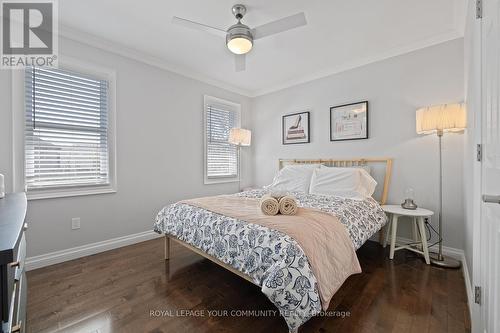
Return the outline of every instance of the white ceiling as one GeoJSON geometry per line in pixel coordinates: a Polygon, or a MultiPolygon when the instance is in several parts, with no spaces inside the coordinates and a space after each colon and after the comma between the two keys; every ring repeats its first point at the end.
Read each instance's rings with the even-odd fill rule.
{"type": "Polygon", "coordinates": [[[258,95],[424,47],[463,36],[465,0],[292,0],[242,0],[249,10],[242,22],[252,27],[303,11],[309,24],[302,27],[256,41],[253,49],[247,56],[247,69],[243,72],[235,72],[233,56],[226,48],[224,39],[201,31],[193,30],[170,23],[173,15],[225,29],[236,22],[230,8],[239,0],[65,0],[59,2],[59,18],[62,34],[73,38],[84,39],[90,43],[106,45],[105,40],[113,42],[113,51],[138,55],[143,52],[142,59],[173,71],[251,96],[258,95]]]}

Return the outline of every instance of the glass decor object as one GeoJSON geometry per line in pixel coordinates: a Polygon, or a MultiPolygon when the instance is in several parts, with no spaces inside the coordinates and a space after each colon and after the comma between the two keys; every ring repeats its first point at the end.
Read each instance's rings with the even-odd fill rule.
{"type": "Polygon", "coordinates": [[[410,187],[405,190],[405,198],[403,203],[401,204],[402,208],[406,209],[413,210],[417,209],[418,206],[414,203],[414,189],[410,187]]]}

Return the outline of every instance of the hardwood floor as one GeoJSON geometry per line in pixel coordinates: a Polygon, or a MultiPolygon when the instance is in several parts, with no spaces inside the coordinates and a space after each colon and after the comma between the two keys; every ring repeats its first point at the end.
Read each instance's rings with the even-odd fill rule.
{"type": "MultiPolygon", "coordinates": [[[[135,332],[288,332],[284,320],[278,316],[224,316],[224,309],[230,314],[243,310],[276,310],[271,302],[252,284],[173,242],[170,262],[163,261],[163,239],[157,239],[56,265],[28,272],[28,287],[27,332],[79,332],[86,333],[135,332]]],[[[388,260],[388,249],[383,249],[378,243],[368,242],[357,252],[364,272],[350,277],[332,300],[329,309],[331,314],[338,310],[337,316],[311,318],[299,332],[466,332],[471,331],[462,270],[449,270],[428,266],[408,252],[398,251],[393,261],[388,260]]]]}

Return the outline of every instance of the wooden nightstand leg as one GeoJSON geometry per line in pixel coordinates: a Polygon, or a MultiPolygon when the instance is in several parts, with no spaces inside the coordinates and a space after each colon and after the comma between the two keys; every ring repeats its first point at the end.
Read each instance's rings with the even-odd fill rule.
{"type": "Polygon", "coordinates": [[[397,214],[393,214],[392,218],[391,229],[391,241],[390,252],[390,256],[389,256],[391,260],[393,259],[395,250],[396,243],[397,231],[398,216],[397,214]]]}
{"type": "Polygon", "coordinates": [[[418,217],[418,224],[420,232],[421,237],[422,249],[424,253],[424,259],[425,257],[426,264],[430,264],[430,261],[428,249],[426,232],[425,228],[424,217],[418,217]]]}

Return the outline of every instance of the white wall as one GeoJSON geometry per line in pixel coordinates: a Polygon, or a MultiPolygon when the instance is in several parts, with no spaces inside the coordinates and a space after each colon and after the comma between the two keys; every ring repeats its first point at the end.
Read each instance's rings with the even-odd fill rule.
{"type": "MultiPolygon", "coordinates": [[[[29,202],[27,221],[31,224],[28,234],[28,257],[140,232],[150,230],[156,213],[166,204],[188,197],[234,192],[238,191],[238,183],[203,185],[203,95],[207,94],[242,104],[242,126],[249,127],[249,99],[191,79],[63,38],[60,43],[60,54],[116,70],[117,74],[117,96],[116,105],[117,127],[117,193],[66,198],[37,200],[29,202]],[[81,217],[81,230],[71,231],[71,217],[81,217]]],[[[11,85],[9,71],[0,70],[0,172],[6,175],[8,192],[12,190],[11,85]]],[[[244,152],[243,174],[249,173],[245,163],[249,161],[248,152],[244,152]]]]}
{"type": "MultiPolygon", "coordinates": [[[[277,159],[282,158],[321,158],[370,156],[394,158],[393,175],[390,188],[389,202],[398,203],[402,200],[406,187],[415,188],[417,204],[436,211],[438,203],[438,136],[418,136],[415,131],[415,111],[418,107],[444,103],[462,101],[464,97],[463,58],[463,38],[452,41],[368,65],[256,98],[252,101],[254,181],[256,185],[263,185],[270,182],[277,169],[277,159]],[[369,124],[370,138],[366,140],[329,142],[329,106],[364,100],[369,100],[369,124]],[[298,145],[281,145],[281,117],[285,114],[299,111],[311,108],[311,143],[298,145]]],[[[449,134],[444,136],[443,144],[444,174],[444,244],[455,248],[464,249],[464,226],[462,188],[463,134],[449,134]]]]}

